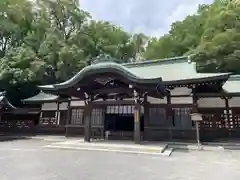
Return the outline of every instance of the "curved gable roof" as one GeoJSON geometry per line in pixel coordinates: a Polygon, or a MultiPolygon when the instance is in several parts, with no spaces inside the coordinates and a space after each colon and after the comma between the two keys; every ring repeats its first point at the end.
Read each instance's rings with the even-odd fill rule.
{"type": "Polygon", "coordinates": [[[190,61],[189,57],[183,56],[181,57],[177,57],[164,59],[143,61],[144,62],[139,62],[120,64],[115,63],[111,62],[102,62],[90,65],[84,68],[77,74],[69,80],[59,84],[40,86],[39,87],[44,90],[54,90],[71,87],[86,77],[99,73],[116,73],[133,82],[146,84],[151,83],[159,83],[163,80],[165,84],[177,84],[186,83],[190,81],[194,83],[195,82],[208,81],[221,79],[219,80],[227,80],[227,79],[231,73],[198,73],[196,69],[196,63],[190,61]]]}
{"type": "Polygon", "coordinates": [[[51,88],[57,89],[68,88],[73,86],[85,78],[92,75],[102,73],[114,73],[119,75],[135,83],[142,83],[147,84],[151,83],[151,84],[155,83],[157,84],[161,82],[163,78],[159,77],[145,78],[147,77],[143,75],[145,74],[137,74],[131,71],[131,70],[124,66],[123,65],[111,62],[100,62],[102,63],[93,64],[88,66],[84,68],[72,78],[62,83],[52,85],[40,86],[38,86],[42,89],[53,89],[51,88]]]}

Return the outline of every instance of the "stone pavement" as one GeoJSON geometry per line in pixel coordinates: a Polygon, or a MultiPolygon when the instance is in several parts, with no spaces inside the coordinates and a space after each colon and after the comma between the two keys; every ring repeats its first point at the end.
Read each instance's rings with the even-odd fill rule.
{"type": "Polygon", "coordinates": [[[90,143],[84,141],[83,139],[79,140],[74,140],[70,139],[65,141],[57,142],[53,143],[49,145],[44,146],[48,148],[67,149],[83,150],[100,151],[109,151],[114,152],[131,153],[144,154],[155,155],[170,156],[173,150],[172,148],[168,148],[167,144],[150,144],[150,143],[138,145],[130,141],[99,141],[101,140],[94,141],[90,143]]]}
{"type": "Polygon", "coordinates": [[[176,151],[168,158],[161,156],[155,156],[143,154],[138,154],[92,151],[68,150],[44,148],[43,146],[53,143],[49,141],[41,141],[33,139],[28,140],[23,140],[4,142],[0,142],[0,161],[1,165],[0,172],[0,179],[3,180],[64,180],[115,180],[214,180],[212,179],[221,180],[239,180],[240,176],[240,151],[180,151],[182,152],[176,151]]]}

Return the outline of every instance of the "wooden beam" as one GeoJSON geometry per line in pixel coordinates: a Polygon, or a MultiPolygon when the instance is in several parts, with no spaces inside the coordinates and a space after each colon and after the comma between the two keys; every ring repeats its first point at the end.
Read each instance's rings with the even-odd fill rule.
{"type": "Polygon", "coordinates": [[[105,100],[107,101],[96,101],[91,103],[94,105],[135,105],[135,102],[132,100],[115,100],[109,101],[105,100]]]}
{"type": "Polygon", "coordinates": [[[173,117],[173,113],[171,103],[171,95],[170,90],[167,96],[167,119],[169,126],[169,139],[172,140],[172,131],[173,117]]]}

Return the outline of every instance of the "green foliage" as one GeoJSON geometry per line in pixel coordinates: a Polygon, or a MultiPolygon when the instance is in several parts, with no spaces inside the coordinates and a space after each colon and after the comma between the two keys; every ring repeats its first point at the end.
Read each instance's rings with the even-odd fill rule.
{"type": "Polygon", "coordinates": [[[171,29],[168,34],[157,39],[155,38],[149,41],[146,51],[144,55],[146,59],[171,57],[185,55],[193,55],[193,59],[198,62],[200,68],[199,70],[203,72],[229,72],[240,73],[240,58],[239,54],[240,46],[240,6],[239,1],[226,1],[216,0],[212,5],[200,5],[197,13],[191,16],[187,16],[183,21],[176,22],[172,24],[171,29]]]}
{"type": "Polygon", "coordinates": [[[146,37],[142,34],[135,37],[119,28],[107,22],[91,20],[89,13],[79,9],[79,0],[38,0],[34,1],[26,0],[0,0],[0,67],[2,71],[0,73],[1,89],[6,89],[10,92],[15,92],[12,87],[17,87],[20,94],[25,95],[26,89],[22,86],[28,84],[34,84],[27,90],[35,90],[36,84],[45,84],[61,82],[66,80],[73,76],[80,70],[88,64],[89,60],[103,54],[107,54],[114,58],[118,59],[125,62],[132,58],[135,59],[139,52],[144,52],[143,44],[144,44],[146,37]]]}

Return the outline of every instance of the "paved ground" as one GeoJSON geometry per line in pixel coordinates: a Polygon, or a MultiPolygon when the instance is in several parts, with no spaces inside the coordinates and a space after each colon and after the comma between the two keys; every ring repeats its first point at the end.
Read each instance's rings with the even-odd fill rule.
{"type": "Polygon", "coordinates": [[[53,142],[49,142],[38,140],[20,140],[16,141],[0,142],[0,180],[11,180],[15,179],[20,180],[101,180],[155,180],[225,180],[240,180],[240,151],[229,151],[225,152],[221,151],[217,152],[206,151],[202,152],[195,151],[191,152],[174,152],[171,157],[167,157],[147,155],[130,154],[111,152],[89,151],[82,151],[62,150],[43,148],[43,146],[53,142]]]}

